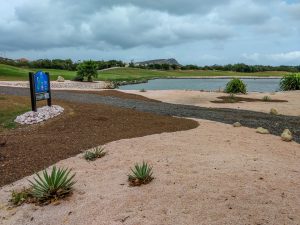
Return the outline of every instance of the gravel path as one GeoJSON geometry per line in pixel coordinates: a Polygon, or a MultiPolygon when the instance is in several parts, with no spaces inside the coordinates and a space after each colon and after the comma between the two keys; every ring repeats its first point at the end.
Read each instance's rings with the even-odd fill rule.
{"type": "MultiPolygon", "coordinates": [[[[269,130],[271,134],[280,135],[285,128],[290,129],[294,135],[294,140],[300,144],[300,118],[295,116],[273,115],[252,111],[231,109],[211,108],[175,104],[150,102],[127,99],[126,100],[114,97],[102,96],[91,94],[86,94],[61,91],[52,91],[52,97],[54,98],[63,100],[76,102],[97,104],[98,103],[127,108],[131,108],[139,111],[148,112],[164,115],[168,115],[182,117],[186,117],[202,119],[220,122],[228,124],[232,124],[238,121],[244,126],[252,128],[263,127],[269,130]]],[[[22,88],[0,87],[0,94],[18,95],[25,96],[29,96],[29,90],[22,88]]]]}

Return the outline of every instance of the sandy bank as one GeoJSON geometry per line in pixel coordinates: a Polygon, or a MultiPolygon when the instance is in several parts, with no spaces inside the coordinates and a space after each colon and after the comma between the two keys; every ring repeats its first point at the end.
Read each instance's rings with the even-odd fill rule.
{"type": "Polygon", "coordinates": [[[87,224],[91,225],[132,224],[171,224],[206,224],[271,224],[276,225],[300,223],[300,149],[299,144],[282,142],[279,137],[271,135],[261,135],[248,128],[234,128],[230,125],[199,120],[200,126],[192,130],[148,136],[137,138],[116,141],[105,145],[109,155],[94,162],[89,163],[82,159],[80,155],[58,162],[60,166],[72,167],[77,174],[77,182],[74,195],[67,201],[62,201],[60,205],[50,205],[42,208],[30,205],[24,205],[15,209],[7,210],[5,205],[12,189],[28,184],[27,178],[0,189],[0,212],[1,224],[67,224],[78,225],[87,224]],[[126,181],[129,169],[133,164],[145,160],[153,165],[155,179],[149,185],[135,188],[128,186],[126,181]]]}
{"type": "Polygon", "coordinates": [[[123,92],[138,94],[148,98],[170,103],[192,105],[207,107],[222,108],[226,108],[241,109],[264,112],[269,113],[271,108],[276,108],[280,114],[287,115],[300,116],[300,91],[280,92],[266,93],[262,93],[252,92],[245,95],[241,95],[242,97],[262,99],[264,96],[268,96],[272,99],[287,100],[288,102],[283,102],[278,103],[274,102],[253,102],[231,103],[221,104],[211,103],[211,101],[218,100],[217,97],[221,96],[225,96],[228,94],[216,92],[187,91],[177,90],[161,90],[157,91],[147,90],[146,92],[134,91],[125,91],[123,92]]]}

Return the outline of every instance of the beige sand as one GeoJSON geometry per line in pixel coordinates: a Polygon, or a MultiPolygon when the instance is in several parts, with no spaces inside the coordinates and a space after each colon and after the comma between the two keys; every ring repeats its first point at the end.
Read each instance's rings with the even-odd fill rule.
{"type": "Polygon", "coordinates": [[[134,91],[123,91],[125,92],[137,94],[142,95],[146,97],[166,102],[180,104],[194,105],[206,107],[225,108],[243,109],[264,112],[269,113],[271,108],[276,108],[280,114],[287,115],[300,116],[300,91],[281,92],[267,93],[261,93],[253,92],[246,95],[240,95],[241,97],[254,98],[262,99],[264,96],[268,96],[272,99],[288,100],[287,103],[258,102],[248,102],[228,104],[212,103],[209,101],[217,100],[217,97],[227,95],[227,94],[215,92],[188,91],[172,90],[160,90],[158,91],[148,91],[144,92],[134,91]]]}
{"type": "Polygon", "coordinates": [[[0,224],[41,224],[103,225],[123,224],[142,225],[154,224],[186,225],[201,224],[209,225],[232,224],[270,224],[274,225],[293,224],[300,224],[300,145],[294,142],[288,143],[281,141],[278,136],[257,134],[254,129],[244,128],[234,128],[230,125],[200,120],[200,126],[192,130],[180,132],[159,134],[138,138],[117,141],[105,145],[109,155],[94,162],[88,163],[79,156],[61,161],[58,165],[72,167],[77,174],[74,194],[68,201],[63,201],[58,205],[50,205],[43,207],[26,205],[10,210],[5,206],[12,189],[21,187],[28,184],[27,178],[0,189],[0,224]],[[134,163],[145,160],[153,165],[155,178],[150,184],[140,187],[129,187],[127,183],[127,176],[129,169],[134,163]]]}

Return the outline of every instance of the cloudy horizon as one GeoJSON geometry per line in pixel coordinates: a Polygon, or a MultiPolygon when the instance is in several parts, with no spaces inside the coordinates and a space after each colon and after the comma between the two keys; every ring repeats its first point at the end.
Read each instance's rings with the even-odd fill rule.
{"type": "Polygon", "coordinates": [[[132,60],[141,61],[159,58],[174,58],[183,64],[191,64],[204,65],[238,63],[273,65],[300,65],[300,0],[271,0],[267,1],[253,0],[203,0],[199,1],[191,0],[163,0],[159,1],[149,0],[90,0],[85,2],[77,0],[12,0],[8,2],[2,2],[0,10],[0,57],[19,58],[23,57],[31,59],[48,58],[70,58],[74,60],[94,59],[99,60],[117,59],[128,62],[132,60]]]}

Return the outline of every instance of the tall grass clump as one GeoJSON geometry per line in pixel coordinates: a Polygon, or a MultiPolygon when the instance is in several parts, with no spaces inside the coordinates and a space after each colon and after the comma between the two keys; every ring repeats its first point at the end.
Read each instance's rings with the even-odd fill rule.
{"type": "Polygon", "coordinates": [[[267,102],[271,101],[271,97],[269,96],[265,96],[261,99],[265,102],[267,102]]]}
{"type": "Polygon", "coordinates": [[[246,84],[241,80],[237,78],[235,78],[231,80],[226,84],[225,92],[228,93],[241,93],[245,94],[247,93],[246,84]]]}
{"type": "Polygon", "coordinates": [[[280,82],[280,89],[283,91],[296,90],[300,90],[300,74],[287,74],[289,75],[284,75],[280,82]]]}

